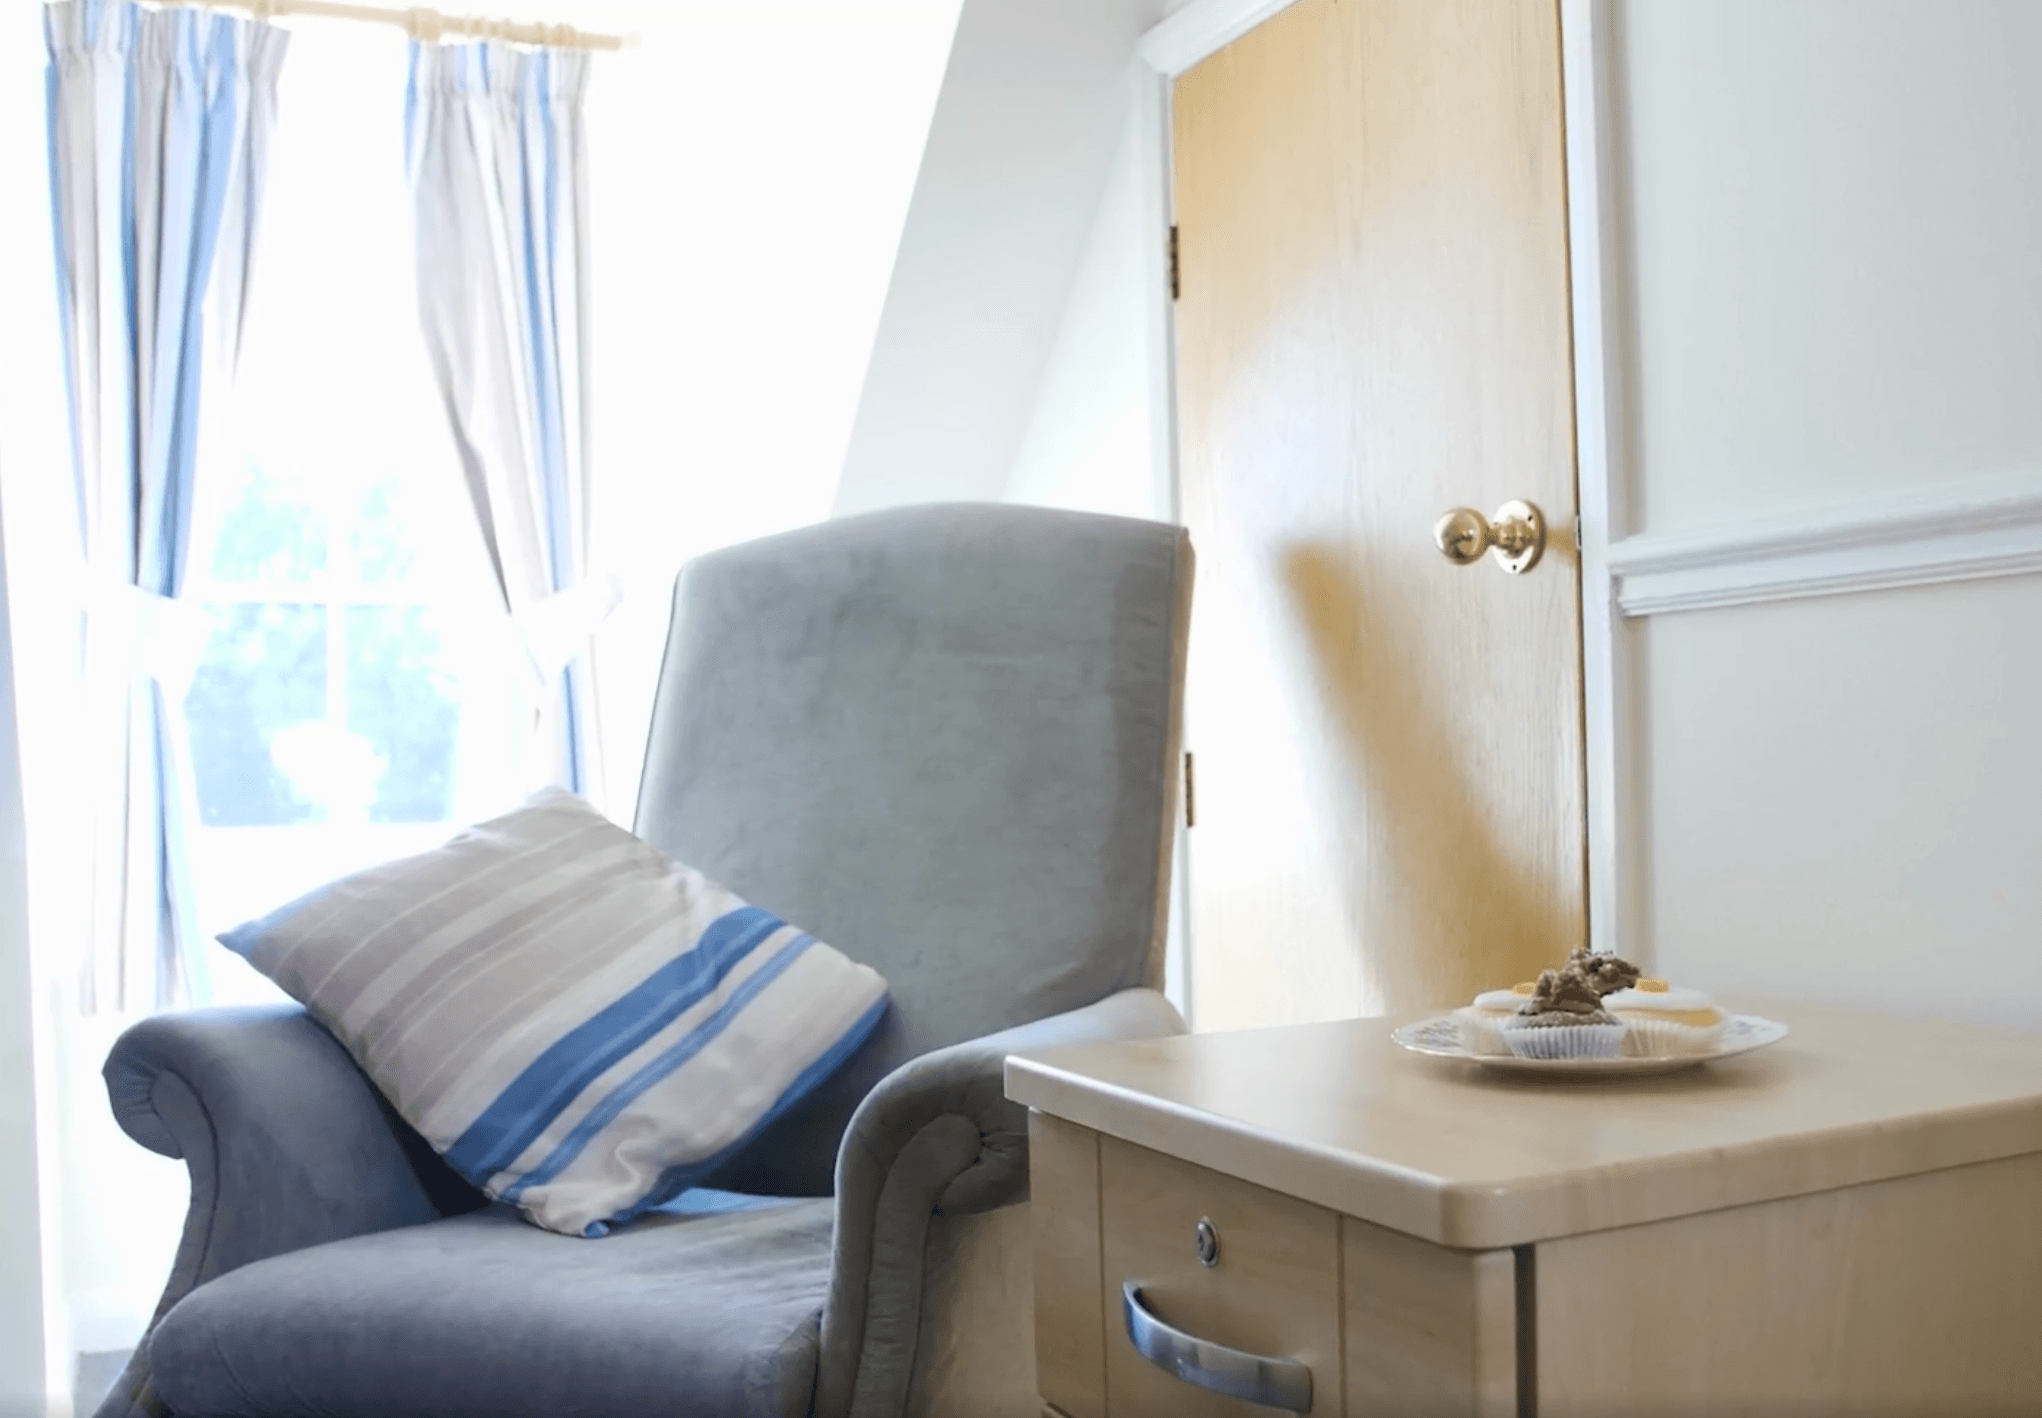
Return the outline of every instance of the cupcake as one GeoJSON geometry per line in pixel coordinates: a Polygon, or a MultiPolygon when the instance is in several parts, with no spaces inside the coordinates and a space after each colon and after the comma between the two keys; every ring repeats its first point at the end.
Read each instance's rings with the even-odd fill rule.
{"type": "Polygon", "coordinates": [[[1530,997],[1499,1030],[1508,1051],[1516,1057],[1549,1060],[1614,1058],[1623,1052],[1628,1026],[1603,1007],[1603,997],[1636,981],[1639,972],[1626,962],[1577,949],[1563,969],[1543,971],[1530,997]]]}
{"type": "Polygon", "coordinates": [[[1501,1029],[1534,994],[1535,986],[1531,983],[1522,983],[1511,988],[1487,991],[1476,996],[1472,1003],[1454,1011],[1462,1048],[1475,1055],[1502,1056],[1511,1053],[1501,1036],[1501,1029]]]}
{"type": "Polygon", "coordinates": [[[1640,979],[1633,987],[1611,993],[1603,998],[1603,1008],[1628,1026],[1625,1053],[1641,1056],[1667,1056],[1713,1052],[1721,1044],[1726,1018],[1700,990],[1672,988],[1662,980],[1640,979]]]}

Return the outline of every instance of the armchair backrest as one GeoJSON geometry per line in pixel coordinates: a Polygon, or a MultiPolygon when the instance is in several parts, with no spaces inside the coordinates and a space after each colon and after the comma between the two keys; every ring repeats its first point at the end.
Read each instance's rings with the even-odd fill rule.
{"type": "Polygon", "coordinates": [[[1192,554],[1181,528],[1138,520],[1006,505],[917,506],[843,519],[721,550],[691,562],[679,577],[635,820],[645,839],[886,975],[895,1004],[878,1033],[828,1086],[761,1136],[714,1184],[761,1192],[827,1194],[840,1135],[864,1092],[898,1064],[928,1051],[1090,1003],[1124,987],[1159,984],[1174,825],[1192,554]]]}

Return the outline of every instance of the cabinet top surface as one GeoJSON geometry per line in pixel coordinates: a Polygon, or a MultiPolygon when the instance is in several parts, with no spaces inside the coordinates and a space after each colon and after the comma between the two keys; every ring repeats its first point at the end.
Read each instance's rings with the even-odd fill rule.
{"type": "Polygon", "coordinates": [[[1736,999],[1725,1006],[1787,1022],[1791,1036],[1766,1049],[1670,1075],[1594,1080],[1539,1080],[1406,1052],[1390,1040],[1391,1020],[1367,1019],[1065,1048],[1009,1059],[1005,1087],[1013,1100],[1108,1134],[1441,1244],[1484,1249],[1652,1221],[2042,1150],[2042,1035],[1736,999]]]}

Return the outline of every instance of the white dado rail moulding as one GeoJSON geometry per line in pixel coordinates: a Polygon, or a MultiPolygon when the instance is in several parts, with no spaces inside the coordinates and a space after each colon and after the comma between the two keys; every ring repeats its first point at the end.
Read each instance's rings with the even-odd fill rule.
{"type": "Polygon", "coordinates": [[[1910,493],[1871,497],[1774,520],[1689,532],[1627,537],[1608,546],[1607,563],[1618,608],[1628,617],[1948,582],[1974,580],[2042,571],[2042,470],[1961,481],[1910,493]]]}

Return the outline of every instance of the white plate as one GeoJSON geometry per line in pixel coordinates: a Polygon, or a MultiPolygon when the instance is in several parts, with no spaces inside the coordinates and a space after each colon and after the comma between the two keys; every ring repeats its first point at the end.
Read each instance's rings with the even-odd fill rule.
{"type": "Polygon", "coordinates": [[[1787,1025],[1755,1015],[1729,1015],[1719,1048],[1706,1054],[1596,1059],[1539,1059],[1470,1053],[1460,1042],[1458,1024],[1453,1015],[1442,1015],[1400,1027],[1393,1032],[1395,1042],[1408,1050],[1434,1057],[1461,1059],[1502,1071],[1551,1075],[1646,1075],[1672,1072],[1745,1053],[1778,1042],[1789,1034],[1787,1025]]]}

